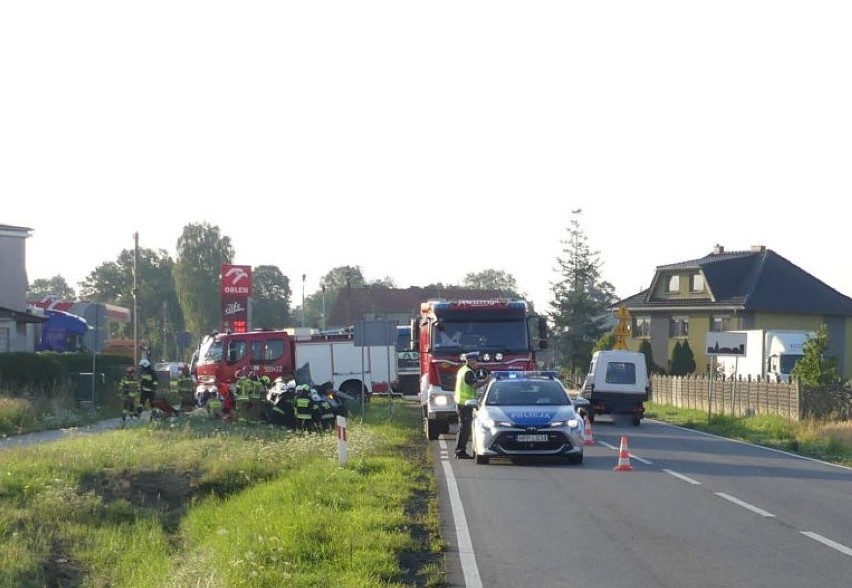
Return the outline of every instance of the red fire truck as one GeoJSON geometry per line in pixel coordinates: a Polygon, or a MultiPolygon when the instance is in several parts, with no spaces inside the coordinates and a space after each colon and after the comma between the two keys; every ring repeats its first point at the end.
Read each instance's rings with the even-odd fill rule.
{"type": "Polygon", "coordinates": [[[281,376],[285,380],[296,379],[297,371],[305,372],[305,366],[309,366],[310,379],[316,384],[332,382],[334,389],[357,398],[363,393],[388,393],[397,383],[397,365],[395,345],[355,347],[352,330],[324,334],[312,329],[286,329],[281,330],[262,330],[243,333],[212,333],[203,340],[193,361],[193,371],[200,381],[215,379],[221,392],[227,394],[239,375],[257,371],[258,376],[267,375],[272,381],[281,376]]]}
{"type": "Polygon", "coordinates": [[[480,354],[479,366],[486,371],[505,370],[537,370],[537,354],[547,348],[547,327],[545,318],[531,313],[527,303],[521,300],[490,299],[486,300],[434,300],[421,303],[420,316],[412,320],[413,344],[420,357],[420,384],[419,395],[426,437],[431,440],[437,439],[440,434],[450,432],[451,425],[457,423],[454,393],[457,372],[463,363],[462,354],[478,350],[480,354]]]}

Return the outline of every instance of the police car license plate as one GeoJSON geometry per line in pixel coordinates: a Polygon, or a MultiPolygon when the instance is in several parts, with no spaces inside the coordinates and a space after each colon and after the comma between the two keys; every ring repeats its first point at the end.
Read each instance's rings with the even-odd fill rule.
{"type": "Polygon", "coordinates": [[[546,434],[519,434],[515,437],[517,442],[546,442],[548,438],[546,434]]]}

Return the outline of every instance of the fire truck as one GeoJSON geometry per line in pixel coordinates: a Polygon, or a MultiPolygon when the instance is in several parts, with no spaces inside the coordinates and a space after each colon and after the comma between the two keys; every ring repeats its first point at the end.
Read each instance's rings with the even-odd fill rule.
{"type": "Polygon", "coordinates": [[[457,424],[457,417],[454,393],[457,372],[463,364],[462,354],[475,351],[480,353],[479,364],[483,377],[490,371],[518,370],[525,371],[538,369],[537,354],[547,348],[547,328],[546,319],[531,312],[527,303],[523,300],[489,299],[485,300],[432,300],[421,303],[420,315],[412,320],[412,346],[419,352],[420,374],[419,397],[425,433],[429,440],[434,440],[457,424]]]}
{"type": "Polygon", "coordinates": [[[267,375],[272,381],[281,376],[284,380],[309,378],[315,384],[332,382],[334,389],[356,398],[363,394],[388,394],[397,383],[396,345],[387,345],[356,347],[352,329],[330,332],[299,328],[278,330],[261,330],[242,333],[214,333],[204,338],[194,358],[192,369],[198,380],[215,380],[222,395],[228,394],[239,376],[255,372],[260,376],[267,375]]]}

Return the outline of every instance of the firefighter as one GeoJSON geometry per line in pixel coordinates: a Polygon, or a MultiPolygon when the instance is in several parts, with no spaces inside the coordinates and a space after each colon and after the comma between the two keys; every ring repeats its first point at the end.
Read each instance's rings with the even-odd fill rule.
{"type": "Polygon", "coordinates": [[[322,428],[327,429],[335,428],[335,413],[332,405],[328,398],[319,394],[315,389],[311,389],[311,393],[314,406],[315,421],[318,420],[322,428]]]}
{"type": "Polygon", "coordinates": [[[266,396],[266,389],[259,375],[255,370],[249,373],[249,380],[250,384],[248,389],[250,402],[249,402],[247,418],[253,422],[260,422],[262,419],[263,404],[266,396]]]}
{"type": "Polygon", "coordinates": [[[305,384],[296,386],[295,397],[295,413],[299,428],[305,430],[314,430],[316,426],[314,410],[314,401],[311,394],[310,387],[305,384]]]}
{"type": "Polygon", "coordinates": [[[235,386],[235,393],[234,397],[236,417],[238,421],[244,422],[248,419],[250,406],[254,383],[247,377],[245,373],[241,373],[238,377],[235,386]]]}
{"type": "Polygon", "coordinates": [[[119,394],[122,401],[122,421],[125,422],[128,417],[137,417],[136,410],[139,394],[139,385],[136,378],[136,371],[133,366],[129,366],[125,374],[118,384],[119,394]]]}
{"type": "Polygon", "coordinates": [[[179,374],[177,381],[177,389],[180,400],[181,407],[184,408],[194,405],[194,382],[189,370],[189,366],[184,364],[179,374]]]}
{"type": "Polygon", "coordinates": [[[139,403],[137,407],[137,414],[141,414],[147,404],[149,408],[153,408],[153,403],[156,397],[157,383],[158,378],[149,360],[144,358],[140,361],[139,380],[139,388],[140,392],[139,403]]]}

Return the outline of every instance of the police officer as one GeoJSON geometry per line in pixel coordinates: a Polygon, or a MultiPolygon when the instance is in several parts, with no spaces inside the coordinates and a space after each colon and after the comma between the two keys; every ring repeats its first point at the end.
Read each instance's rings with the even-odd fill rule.
{"type": "Polygon", "coordinates": [[[465,406],[465,401],[476,398],[476,389],[484,384],[486,380],[478,380],[476,372],[478,368],[479,352],[470,352],[464,355],[465,364],[461,367],[457,373],[454,398],[457,407],[458,425],[457,442],[455,456],[459,459],[472,459],[471,455],[467,453],[467,445],[469,441],[472,417],[472,407],[465,406]]]}

